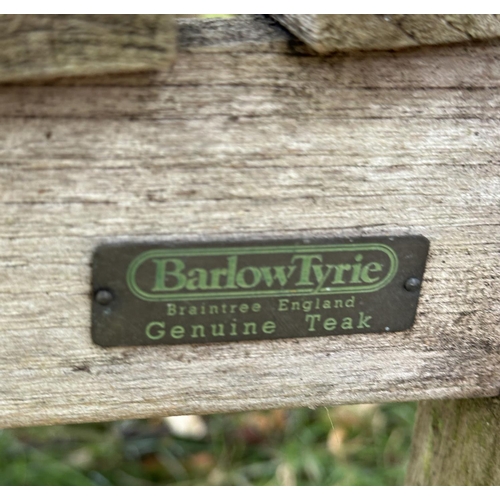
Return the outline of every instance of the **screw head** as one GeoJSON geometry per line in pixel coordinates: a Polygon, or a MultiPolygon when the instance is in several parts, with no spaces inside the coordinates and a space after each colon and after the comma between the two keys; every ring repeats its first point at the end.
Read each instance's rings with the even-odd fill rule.
{"type": "Polygon", "coordinates": [[[419,290],[421,283],[421,282],[418,278],[412,277],[408,279],[407,279],[404,285],[404,288],[408,291],[413,292],[419,290]]]}
{"type": "Polygon", "coordinates": [[[107,305],[113,300],[113,296],[110,291],[103,289],[96,291],[95,298],[96,302],[102,305],[107,305]]]}

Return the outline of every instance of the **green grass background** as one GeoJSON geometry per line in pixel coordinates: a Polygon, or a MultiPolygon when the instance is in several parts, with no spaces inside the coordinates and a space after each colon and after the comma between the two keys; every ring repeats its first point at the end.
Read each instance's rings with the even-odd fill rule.
{"type": "Polygon", "coordinates": [[[295,485],[402,485],[410,448],[411,434],[416,406],[413,402],[393,404],[340,406],[332,408],[277,410],[226,415],[212,415],[203,417],[208,429],[206,437],[199,439],[184,439],[173,435],[164,419],[134,420],[107,423],[68,425],[0,430],[0,485],[295,485]]]}

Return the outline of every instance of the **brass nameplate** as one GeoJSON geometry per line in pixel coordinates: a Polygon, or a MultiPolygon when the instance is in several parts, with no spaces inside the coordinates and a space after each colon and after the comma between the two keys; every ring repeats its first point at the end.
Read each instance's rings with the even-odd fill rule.
{"type": "Polygon", "coordinates": [[[112,346],[205,343],[394,332],[410,329],[414,321],[429,243],[423,236],[402,236],[370,238],[307,240],[191,243],[129,243],[102,245],[95,251],[93,263],[92,339],[100,346],[112,346]]]}

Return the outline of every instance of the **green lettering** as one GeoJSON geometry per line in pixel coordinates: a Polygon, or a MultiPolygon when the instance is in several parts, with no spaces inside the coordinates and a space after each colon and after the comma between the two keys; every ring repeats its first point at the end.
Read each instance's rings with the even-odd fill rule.
{"type": "Polygon", "coordinates": [[[366,315],[362,312],[360,312],[359,315],[359,322],[357,328],[370,328],[370,325],[367,323],[373,318],[370,316],[364,316],[366,315]]]}
{"type": "Polygon", "coordinates": [[[204,326],[202,325],[192,325],[192,333],[191,337],[194,338],[198,338],[198,333],[200,333],[200,337],[205,337],[204,328],[204,326]]]}
{"type": "Polygon", "coordinates": [[[303,301],[302,304],[302,310],[305,312],[310,312],[312,308],[313,303],[311,302],[313,301],[303,301]]]}
{"type": "Polygon", "coordinates": [[[337,325],[337,320],[334,318],[328,318],[324,321],[323,326],[323,328],[328,331],[331,331],[335,329],[337,325]]]}
{"type": "Polygon", "coordinates": [[[318,284],[315,291],[320,291],[323,286],[323,285],[330,274],[332,270],[335,266],[331,264],[327,264],[326,267],[326,273],[323,273],[323,265],[313,265],[312,267],[318,284]]]}
{"type": "Polygon", "coordinates": [[[352,274],[350,282],[356,284],[361,283],[360,279],[361,265],[360,261],[361,262],[363,258],[363,254],[357,254],[355,257],[356,264],[352,265],[352,274]]]}
{"type": "Polygon", "coordinates": [[[213,324],[211,325],[212,329],[212,336],[224,336],[224,325],[222,324],[213,324]],[[217,329],[217,325],[218,327],[218,332],[217,329]]]}
{"type": "Polygon", "coordinates": [[[379,277],[375,277],[371,278],[369,275],[370,272],[375,273],[382,271],[382,266],[380,263],[376,262],[370,262],[364,266],[361,272],[361,280],[366,283],[372,283],[377,281],[381,278],[379,277]]]}
{"type": "Polygon", "coordinates": [[[341,264],[336,266],[335,267],[335,275],[334,280],[330,283],[335,284],[345,284],[345,282],[343,279],[343,275],[344,271],[347,271],[351,269],[351,265],[349,264],[341,264]]]}
{"type": "Polygon", "coordinates": [[[263,333],[270,334],[274,333],[276,329],[276,323],[272,321],[267,321],[262,325],[262,329],[263,333]]]}
{"type": "Polygon", "coordinates": [[[315,326],[315,322],[321,319],[321,316],[318,314],[313,315],[309,314],[308,313],[305,317],[306,322],[310,322],[309,323],[308,331],[316,331],[315,326]]]}
{"type": "Polygon", "coordinates": [[[181,259],[170,258],[166,259],[151,259],[156,265],[155,280],[155,284],[151,291],[158,292],[156,291],[162,292],[181,290],[185,285],[186,281],[186,277],[182,272],[185,267],[185,265],[181,259]],[[165,282],[170,281],[170,277],[175,278],[176,282],[175,286],[167,286],[165,282]],[[167,272],[167,266],[170,262],[174,264],[174,269],[167,272]]]}
{"type": "Polygon", "coordinates": [[[195,268],[190,270],[187,274],[189,278],[186,285],[186,289],[193,291],[200,289],[201,290],[208,290],[207,278],[208,278],[206,269],[200,268],[195,268]]]}
{"type": "Polygon", "coordinates": [[[257,334],[257,327],[255,322],[245,322],[244,325],[244,329],[243,334],[246,335],[251,334],[249,333],[256,334],[257,334]],[[250,333],[250,329],[252,330],[250,333]]]}
{"type": "Polygon", "coordinates": [[[285,266],[273,266],[272,270],[274,270],[274,277],[270,267],[259,267],[265,282],[268,287],[272,287],[276,279],[282,287],[285,286],[288,280],[295,270],[297,266],[287,266],[288,270],[288,273],[285,272],[285,266]]]}
{"type": "Polygon", "coordinates": [[[349,317],[344,317],[342,321],[341,328],[344,330],[349,329],[353,329],[352,319],[349,317]]]}
{"type": "Polygon", "coordinates": [[[153,340],[158,340],[162,338],[165,334],[166,333],[165,328],[165,323],[163,322],[157,322],[153,321],[155,322],[150,322],[146,327],[145,332],[147,337],[153,340]],[[161,327],[154,333],[151,331],[153,327],[157,327],[155,326],[161,327]]]}
{"type": "Polygon", "coordinates": [[[314,259],[319,260],[317,261],[322,262],[322,256],[318,254],[314,255],[294,255],[291,261],[293,263],[298,259],[302,261],[299,279],[295,286],[312,286],[314,282],[310,281],[310,276],[312,264],[314,259]]]}
{"type": "Polygon", "coordinates": [[[252,288],[258,285],[261,279],[261,273],[259,269],[255,267],[244,267],[237,273],[236,280],[237,285],[242,288],[252,288]],[[250,282],[245,281],[245,276],[249,273],[253,274],[250,282]]]}
{"type": "Polygon", "coordinates": [[[236,272],[237,266],[237,256],[232,256],[227,258],[228,262],[227,281],[226,288],[229,289],[237,289],[237,287],[235,283],[236,272]]]}
{"type": "Polygon", "coordinates": [[[288,309],[289,299],[279,299],[279,303],[278,310],[280,312],[288,311],[288,309]]]}
{"type": "Polygon", "coordinates": [[[185,332],[184,327],[183,327],[179,325],[175,325],[177,326],[173,326],[170,331],[170,334],[172,338],[179,339],[183,337],[185,332]]]}
{"type": "Polygon", "coordinates": [[[222,286],[220,284],[220,277],[223,276],[227,276],[228,274],[228,269],[226,268],[217,268],[210,271],[210,287],[208,288],[216,290],[218,289],[222,289],[222,286]]]}

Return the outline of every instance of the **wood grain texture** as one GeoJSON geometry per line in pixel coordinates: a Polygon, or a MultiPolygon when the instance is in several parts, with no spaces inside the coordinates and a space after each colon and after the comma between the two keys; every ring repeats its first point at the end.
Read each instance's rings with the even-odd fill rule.
{"type": "Polygon", "coordinates": [[[411,459],[408,469],[406,481],[408,485],[500,485],[500,401],[497,397],[484,399],[449,401],[428,401],[419,403],[412,447],[411,459]]]}
{"type": "Polygon", "coordinates": [[[500,44],[435,48],[402,52],[314,57],[269,18],[243,16],[228,20],[188,20],[180,22],[180,52],[174,70],[157,74],[83,79],[76,86],[0,87],[0,381],[0,426],[14,426],[91,421],[178,414],[226,412],[263,408],[331,405],[348,403],[490,396],[500,393],[499,208],[500,65],[500,44]],[[224,344],[104,349],[92,344],[90,336],[91,255],[95,247],[105,241],[285,237],[312,235],[348,236],[422,234],[432,243],[415,327],[408,332],[224,344]]]}
{"type": "Polygon", "coordinates": [[[435,45],[488,39],[500,37],[500,17],[496,15],[467,15],[463,14],[437,15],[411,15],[395,14],[375,15],[371,14],[361,15],[340,15],[326,14],[298,15],[281,14],[272,16],[317,52],[324,54],[338,51],[399,49],[424,45],[435,45]]]}
{"type": "Polygon", "coordinates": [[[168,68],[174,60],[176,35],[175,16],[167,15],[0,15],[0,82],[8,82],[67,76],[76,76],[108,73],[148,71],[168,68]]]}

